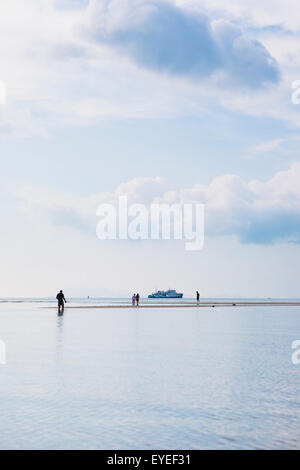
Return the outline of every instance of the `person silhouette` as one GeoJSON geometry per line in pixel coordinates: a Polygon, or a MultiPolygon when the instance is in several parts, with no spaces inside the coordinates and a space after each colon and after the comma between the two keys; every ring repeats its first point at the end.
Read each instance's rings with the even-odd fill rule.
{"type": "Polygon", "coordinates": [[[62,290],[59,290],[61,291],[57,294],[56,298],[58,302],[58,313],[63,313],[64,311],[64,304],[67,302],[65,298],[64,294],[62,290]]]}
{"type": "Polygon", "coordinates": [[[198,303],[200,302],[200,294],[197,290],[196,293],[197,304],[198,303]]]}

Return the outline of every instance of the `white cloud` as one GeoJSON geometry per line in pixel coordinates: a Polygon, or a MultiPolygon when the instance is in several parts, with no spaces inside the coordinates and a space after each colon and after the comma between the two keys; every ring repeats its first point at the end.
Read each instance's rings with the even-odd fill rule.
{"type": "Polygon", "coordinates": [[[208,11],[218,15],[226,16],[254,27],[266,27],[276,25],[280,25],[289,30],[296,31],[300,29],[299,8],[299,4],[298,0],[269,0],[226,0],[226,2],[223,0],[176,0],[176,3],[196,10],[204,7],[208,11]]]}
{"type": "Polygon", "coordinates": [[[82,22],[82,27],[87,37],[91,37],[95,42],[117,50],[122,55],[128,56],[136,63],[145,68],[177,76],[181,76],[198,81],[202,78],[211,76],[217,73],[220,84],[231,86],[235,83],[245,87],[260,87],[266,84],[279,82],[279,73],[276,62],[261,43],[246,36],[241,29],[228,21],[220,20],[214,22],[206,15],[200,12],[192,13],[168,0],[91,0],[87,11],[86,20],[82,22]]]}
{"type": "Polygon", "coordinates": [[[115,192],[115,198],[118,198],[122,196],[127,196],[129,203],[134,203],[141,200],[143,204],[150,204],[153,200],[154,197],[162,197],[169,190],[169,185],[165,178],[158,177],[154,178],[142,178],[140,177],[119,185],[115,192]]]}
{"type": "Polygon", "coordinates": [[[197,184],[193,187],[179,190],[171,191],[170,185],[164,178],[136,178],[131,181],[122,184],[112,193],[102,193],[86,198],[74,197],[39,188],[25,187],[18,191],[17,195],[22,203],[23,207],[30,208],[33,214],[45,217],[56,225],[66,225],[72,228],[93,231],[95,226],[95,213],[98,205],[102,202],[108,202],[117,204],[119,196],[127,195],[130,203],[150,204],[152,202],[179,203],[201,203],[206,205],[206,234],[215,236],[234,235],[244,242],[269,244],[284,240],[297,241],[300,237],[300,162],[291,165],[289,169],[275,174],[271,179],[265,182],[258,180],[248,182],[236,175],[225,175],[214,178],[209,185],[197,184]]]}
{"type": "MultiPolygon", "coordinates": [[[[240,27],[233,27],[231,20],[236,18],[235,7],[232,3],[226,4],[222,14],[218,14],[202,2],[194,3],[190,11],[197,9],[197,14],[209,14],[213,32],[220,40],[226,32],[226,38],[237,35],[235,40],[225,47],[229,55],[223,55],[225,65],[212,76],[188,80],[183,76],[170,76],[162,70],[149,70],[132,62],[107,44],[97,43],[82,34],[82,24],[86,19],[85,7],[68,9],[58,8],[57,3],[51,0],[39,3],[34,0],[2,0],[0,7],[0,31],[1,79],[7,83],[7,105],[1,110],[0,121],[1,129],[11,135],[46,134],[55,128],[70,125],[85,126],[103,119],[124,118],[147,118],[194,115],[200,115],[209,108],[219,104],[235,112],[285,119],[297,126],[300,122],[298,110],[290,106],[290,83],[297,64],[290,71],[287,52],[282,51],[276,55],[280,47],[276,45],[276,36],[258,38],[258,33],[240,31],[246,18],[241,14],[240,27]],[[245,81],[251,82],[246,64],[240,61],[246,56],[256,63],[259,70],[263,71],[270,57],[263,47],[265,41],[268,46],[271,55],[280,60],[289,72],[280,86],[272,86],[260,93],[256,88],[248,92],[235,81],[236,77],[241,77],[245,81]],[[223,70],[231,71],[228,76],[223,70]],[[261,46],[254,39],[261,41],[261,46]]],[[[120,16],[125,24],[140,21],[140,17],[128,8],[124,18],[124,9],[113,9],[105,27],[109,30],[120,23],[120,16]]],[[[246,2],[245,11],[252,11],[252,6],[246,2]]],[[[141,14],[145,16],[145,11],[140,9],[141,14]]],[[[289,50],[286,43],[285,51],[289,50]]]]}
{"type": "Polygon", "coordinates": [[[248,149],[249,152],[254,153],[262,153],[274,151],[280,148],[281,144],[285,143],[287,139],[279,138],[263,142],[257,145],[253,146],[248,149]]]}

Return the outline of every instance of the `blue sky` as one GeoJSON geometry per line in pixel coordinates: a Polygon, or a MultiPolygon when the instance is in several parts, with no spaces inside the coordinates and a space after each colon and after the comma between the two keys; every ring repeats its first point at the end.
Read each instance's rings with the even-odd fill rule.
{"type": "Polygon", "coordinates": [[[300,107],[291,103],[292,82],[300,78],[299,24],[297,18],[297,2],[290,0],[288,9],[280,2],[201,0],[95,0],[64,3],[48,0],[41,5],[32,0],[4,0],[0,7],[1,52],[2,62],[0,79],[7,84],[7,103],[0,108],[0,170],[3,180],[0,205],[3,223],[1,238],[2,256],[5,269],[0,277],[2,297],[51,295],[63,287],[73,295],[129,295],[133,289],[146,294],[154,288],[173,287],[191,296],[197,288],[204,295],[286,297],[298,297],[300,230],[299,145],[300,107]],[[93,230],[97,203],[107,197],[113,200],[117,194],[130,194],[133,202],[143,203],[158,198],[166,202],[171,190],[175,201],[196,201],[207,205],[207,227],[204,250],[191,255],[177,242],[99,242],[93,230]]]}

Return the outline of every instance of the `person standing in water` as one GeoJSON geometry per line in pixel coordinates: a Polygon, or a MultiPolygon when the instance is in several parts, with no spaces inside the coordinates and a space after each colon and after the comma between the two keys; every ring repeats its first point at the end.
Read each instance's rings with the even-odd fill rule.
{"type": "Polygon", "coordinates": [[[140,296],[137,292],[136,297],[136,306],[138,307],[139,306],[139,302],[140,296]]]}
{"type": "Polygon", "coordinates": [[[56,298],[58,302],[58,311],[59,313],[63,313],[64,311],[64,304],[67,302],[64,295],[62,290],[59,290],[61,291],[57,294],[56,298]]]}
{"type": "Polygon", "coordinates": [[[200,299],[200,295],[198,291],[196,291],[197,304],[198,303],[199,305],[200,299]]]}
{"type": "Polygon", "coordinates": [[[132,297],[132,306],[135,306],[136,299],[136,295],[134,294],[132,297]]]}

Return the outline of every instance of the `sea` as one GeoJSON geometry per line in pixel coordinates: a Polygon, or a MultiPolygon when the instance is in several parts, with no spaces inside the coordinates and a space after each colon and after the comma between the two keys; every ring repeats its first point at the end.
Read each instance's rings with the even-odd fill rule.
{"type": "Polygon", "coordinates": [[[82,309],[66,308],[63,316],[58,316],[55,302],[48,299],[1,299],[0,305],[0,449],[104,449],[108,450],[173,449],[300,449],[300,366],[293,360],[296,341],[300,339],[300,306],[255,306],[180,308],[108,308],[117,304],[127,305],[128,299],[70,299],[69,307],[82,305],[82,309]],[[106,308],[98,309],[90,307],[101,304],[106,308]]]}

